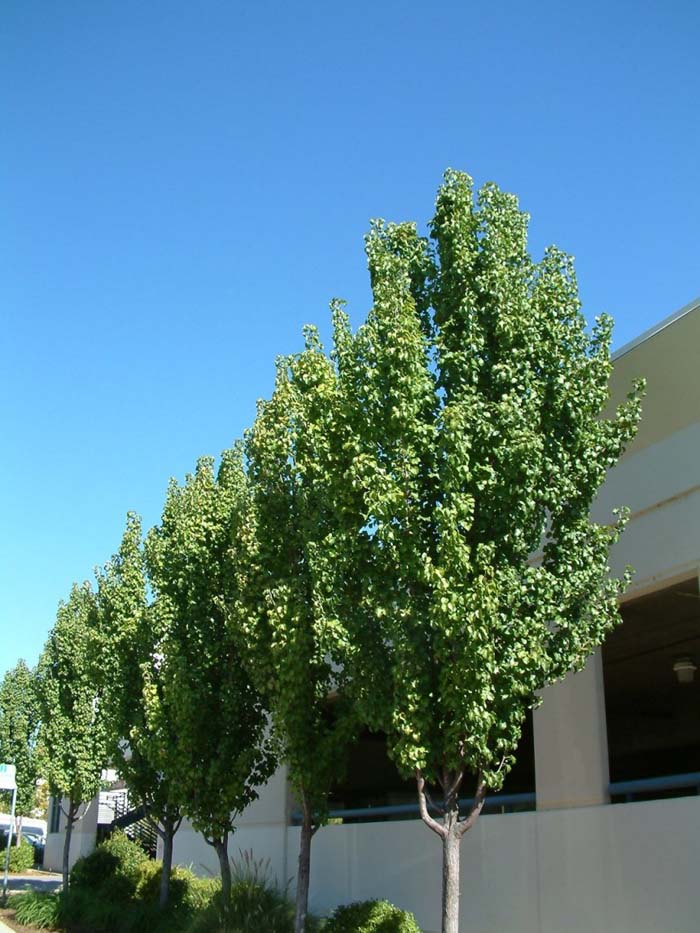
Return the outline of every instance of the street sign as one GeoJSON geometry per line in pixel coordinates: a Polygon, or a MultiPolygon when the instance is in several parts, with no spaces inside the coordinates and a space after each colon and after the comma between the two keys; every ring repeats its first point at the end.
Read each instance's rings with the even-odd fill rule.
{"type": "Polygon", "coordinates": [[[16,769],[14,764],[0,764],[0,790],[16,790],[16,769]]]}
{"type": "Polygon", "coordinates": [[[2,890],[2,907],[6,906],[7,902],[7,897],[10,853],[15,815],[17,791],[16,782],[16,769],[14,764],[0,764],[0,790],[12,790],[11,814],[5,854],[4,876],[2,890]]]}

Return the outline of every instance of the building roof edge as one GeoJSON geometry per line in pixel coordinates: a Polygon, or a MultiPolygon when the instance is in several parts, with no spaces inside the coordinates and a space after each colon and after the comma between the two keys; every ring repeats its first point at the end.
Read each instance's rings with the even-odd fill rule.
{"type": "Polygon", "coordinates": [[[610,357],[613,362],[626,354],[636,347],[659,333],[694,310],[700,309],[700,297],[697,297],[678,310],[640,334],[614,352],[610,357]]]}

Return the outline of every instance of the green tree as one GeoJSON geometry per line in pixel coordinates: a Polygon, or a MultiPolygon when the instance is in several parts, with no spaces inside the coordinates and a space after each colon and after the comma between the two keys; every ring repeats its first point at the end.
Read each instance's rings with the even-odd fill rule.
{"type": "Polygon", "coordinates": [[[160,525],[146,536],[146,556],[150,583],[164,622],[159,675],[165,703],[178,738],[173,775],[183,796],[183,812],[217,853],[221,872],[224,907],[228,906],[231,883],[228,841],[236,816],[257,797],[256,787],[267,780],[275,765],[266,736],[267,722],[262,700],[249,678],[227,616],[225,601],[235,576],[237,542],[246,511],[246,479],[239,447],[225,453],[216,475],[212,458],[200,458],[195,473],[187,476],[184,486],[171,481],[160,525]]]}
{"type": "Polygon", "coordinates": [[[37,684],[41,715],[40,740],[45,761],[45,770],[51,792],[58,804],[63,799],[67,799],[67,809],[62,811],[66,818],[66,825],[62,867],[64,889],[68,888],[70,847],[74,824],[86,814],[91,801],[99,793],[101,773],[107,759],[105,731],[98,689],[94,679],[92,667],[86,660],[93,633],[96,609],[95,594],[88,583],[74,586],[67,601],[59,605],[56,622],[49,636],[38,665],[37,684]]]}
{"type": "Polygon", "coordinates": [[[178,737],[171,727],[172,719],[164,694],[161,674],[160,653],[165,634],[164,622],[168,619],[155,602],[149,604],[142,543],[141,520],[130,512],[118,554],[97,574],[97,618],[95,647],[93,653],[96,677],[101,684],[109,753],[112,761],[126,783],[131,803],[142,805],[149,820],[162,840],[163,850],[160,897],[161,907],[168,903],[174,836],[181,823],[181,796],[178,782],[172,779],[173,763],[178,753],[178,737]]]}
{"type": "MultiPolygon", "coordinates": [[[[39,773],[39,757],[37,751],[37,737],[39,725],[39,707],[36,693],[35,674],[21,658],[15,666],[6,673],[0,685],[0,761],[15,764],[17,787],[16,810],[21,828],[21,816],[30,816],[36,805],[36,784],[39,773]]],[[[17,833],[17,846],[21,840],[21,834],[17,833]]]]}
{"type": "Polygon", "coordinates": [[[600,317],[589,334],[582,316],[571,258],[551,247],[537,264],[527,252],[527,219],[514,197],[487,183],[474,203],[470,178],[449,170],[440,189],[428,240],[418,236],[414,225],[374,223],[366,241],[374,303],[366,321],[353,336],[344,313],[336,311],[336,353],[344,398],[345,443],[354,451],[338,505],[347,522],[347,545],[358,561],[352,578],[364,586],[357,612],[348,616],[353,640],[362,640],[364,675],[381,688],[362,695],[367,720],[388,733],[390,752],[402,773],[416,776],[421,817],[443,842],[443,933],[458,931],[459,842],[481,812],[487,790],[498,791],[512,763],[526,711],[537,704],[537,691],[583,664],[617,619],[616,599],[628,580],[609,576],[608,552],[623,527],[620,515],[607,527],[589,521],[589,507],[606,474],[635,432],[640,412],[640,384],[613,418],[602,417],[608,399],[610,318],[600,317]],[[474,781],[472,801],[462,815],[459,798],[466,776],[474,781]],[[440,804],[431,815],[428,786],[439,788],[440,804]]]}
{"type": "Polygon", "coordinates": [[[237,588],[242,600],[239,615],[253,658],[252,663],[281,743],[291,782],[301,806],[302,820],[296,891],[296,931],[304,931],[307,913],[312,835],[327,820],[328,796],[332,784],[345,770],[348,746],[357,733],[356,719],[346,682],[348,669],[337,665],[344,629],[337,623],[335,601],[340,537],[335,505],[334,441],[338,395],[335,368],[323,352],[314,330],[308,329],[306,352],[279,361],[275,391],[270,401],[259,403],[257,418],[246,442],[252,503],[250,519],[244,527],[251,566],[247,583],[237,588]]]}

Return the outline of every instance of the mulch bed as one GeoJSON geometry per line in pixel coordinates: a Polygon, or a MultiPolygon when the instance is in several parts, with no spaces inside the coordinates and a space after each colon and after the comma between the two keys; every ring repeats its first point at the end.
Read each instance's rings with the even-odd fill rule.
{"type": "Polygon", "coordinates": [[[5,908],[0,908],[0,919],[9,927],[19,933],[46,933],[46,931],[34,926],[24,926],[17,923],[14,919],[15,911],[5,908]]]}

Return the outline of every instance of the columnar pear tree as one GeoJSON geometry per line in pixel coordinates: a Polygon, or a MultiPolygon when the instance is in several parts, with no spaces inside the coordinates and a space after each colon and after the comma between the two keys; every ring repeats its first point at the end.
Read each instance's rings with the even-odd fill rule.
{"type": "Polygon", "coordinates": [[[353,454],[338,504],[347,523],[347,543],[359,559],[352,579],[363,583],[357,612],[348,616],[351,643],[363,640],[362,666],[389,689],[363,695],[367,721],[387,731],[390,753],[404,775],[415,774],[421,815],[443,846],[443,933],[458,931],[459,843],[480,813],[488,790],[499,790],[511,766],[527,709],[535,707],[539,689],[581,667],[617,619],[616,600],[627,581],[610,578],[607,553],[623,528],[620,514],[603,526],[589,521],[590,505],[606,474],[636,431],[642,387],[638,385],[612,418],[602,417],[608,400],[610,318],[599,317],[590,333],[582,316],[571,257],[551,247],[537,264],[527,252],[527,219],[514,197],[487,183],[474,201],[470,178],[449,170],[440,189],[428,239],[419,237],[414,225],[374,223],[366,243],[374,302],[366,322],[353,335],[341,310],[335,310],[336,344],[346,442],[353,454]],[[438,788],[435,808],[430,808],[429,787],[438,788]],[[460,794],[471,797],[464,813],[460,808],[460,794]]]}
{"type": "Polygon", "coordinates": [[[101,773],[107,758],[105,730],[98,687],[94,679],[92,666],[86,662],[94,634],[96,607],[95,595],[89,584],[73,585],[68,601],[60,603],[55,624],[49,635],[38,665],[37,684],[41,715],[40,740],[45,761],[44,767],[55,806],[67,799],[67,809],[63,810],[66,822],[62,869],[64,890],[68,887],[71,838],[75,823],[83,817],[100,787],[101,773]]]}
{"type": "Polygon", "coordinates": [[[338,391],[334,366],[323,352],[314,330],[308,329],[306,350],[297,356],[278,360],[276,387],[271,400],[259,403],[257,418],[246,442],[250,481],[251,511],[245,540],[250,560],[246,584],[238,589],[243,599],[232,618],[240,617],[253,658],[252,669],[257,673],[301,809],[302,819],[296,893],[296,931],[306,928],[312,835],[327,819],[329,788],[345,769],[348,747],[356,732],[356,720],[346,684],[348,669],[337,665],[344,629],[336,617],[337,572],[341,539],[335,505],[339,473],[334,470],[338,391]]]}
{"type": "Polygon", "coordinates": [[[159,681],[177,743],[172,775],[181,792],[183,812],[217,853],[221,872],[224,906],[228,905],[231,883],[228,842],[237,815],[257,797],[256,787],[267,780],[275,764],[267,738],[267,720],[261,696],[249,679],[225,604],[236,579],[236,547],[246,513],[247,490],[240,446],[224,453],[217,474],[212,458],[201,458],[194,474],[188,475],[183,486],[171,481],[160,525],[146,536],[146,556],[149,579],[163,626],[159,681]]]}
{"type": "Polygon", "coordinates": [[[163,842],[163,865],[161,877],[160,904],[165,907],[168,900],[174,836],[181,822],[179,783],[172,778],[173,760],[178,753],[178,735],[173,729],[161,678],[161,649],[165,638],[164,615],[156,603],[149,603],[142,542],[141,520],[130,512],[119,551],[97,575],[97,621],[94,657],[97,677],[101,684],[110,758],[127,784],[131,801],[143,805],[147,817],[163,842]]]}
{"type": "MultiPolygon", "coordinates": [[[[0,685],[0,762],[15,764],[16,770],[17,791],[16,808],[20,826],[22,816],[30,816],[36,805],[36,782],[39,775],[39,756],[37,750],[37,737],[39,725],[39,709],[34,670],[30,669],[24,660],[19,660],[15,667],[7,671],[0,685]]],[[[17,845],[22,837],[17,833],[17,845]]]]}

